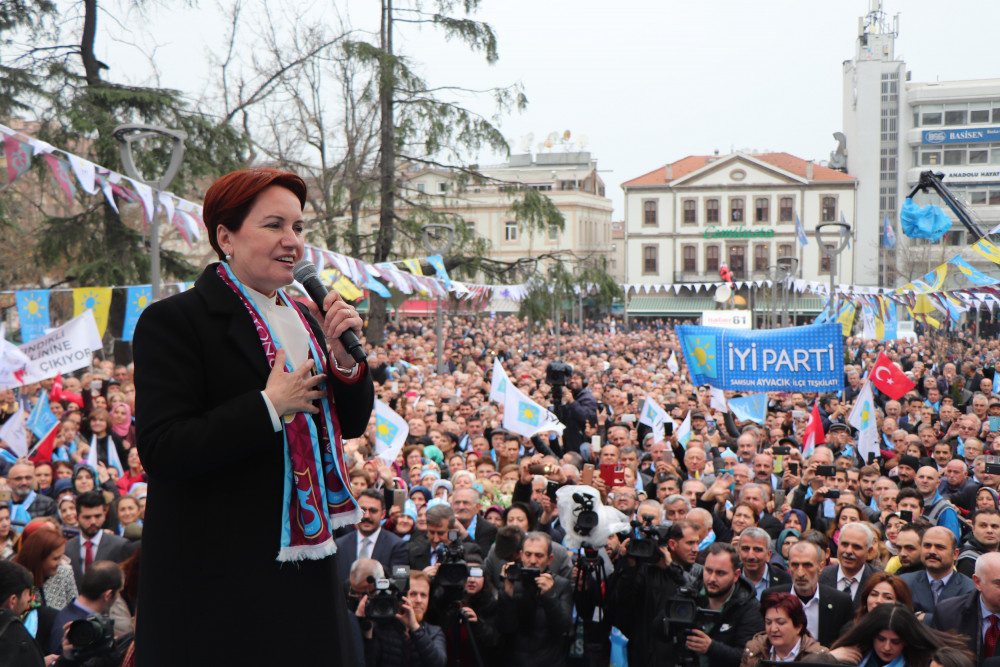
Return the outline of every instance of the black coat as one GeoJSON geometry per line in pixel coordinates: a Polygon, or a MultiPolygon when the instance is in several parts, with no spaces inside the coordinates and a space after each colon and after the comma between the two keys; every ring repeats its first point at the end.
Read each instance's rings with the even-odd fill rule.
{"type": "MultiPolygon", "coordinates": [[[[819,583],[819,636],[815,638],[825,647],[830,648],[841,634],[844,627],[853,622],[855,610],[850,596],[831,587],[819,583]]],[[[775,592],[794,593],[791,583],[765,590],[762,596],[775,592]]]]}
{"type": "Polygon", "coordinates": [[[43,667],[45,663],[42,651],[20,621],[12,612],[6,609],[0,609],[0,623],[5,629],[0,637],[0,665],[7,667],[43,667]]]}
{"type": "Polygon", "coordinates": [[[939,603],[935,608],[935,612],[929,623],[930,627],[938,630],[947,631],[952,630],[964,636],[967,642],[967,650],[976,657],[977,664],[984,659],[983,651],[980,594],[977,590],[963,595],[947,599],[939,603]]]}
{"type": "MultiPolygon", "coordinates": [[[[713,640],[706,655],[710,665],[720,665],[739,666],[747,643],[759,632],[764,630],[764,622],[754,589],[743,577],[736,580],[735,589],[727,602],[721,608],[719,618],[714,621],[710,632],[705,631],[713,640]]],[[[701,606],[707,608],[708,599],[700,599],[701,606]]]]}
{"type": "Polygon", "coordinates": [[[568,643],[566,636],[572,626],[573,588],[569,580],[554,574],[554,587],[545,594],[527,592],[520,581],[516,582],[513,596],[507,595],[504,589],[500,590],[498,602],[497,627],[501,643],[507,650],[505,664],[523,667],[559,667],[566,664],[568,652],[568,643]]]}
{"type": "MultiPolygon", "coordinates": [[[[274,430],[262,395],[270,370],[250,316],[236,294],[217,277],[214,263],[205,270],[192,289],[151,305],[140,318],[134,337],[137,444],[149,481],[143,541],[136,647],[137,665],[259,664],[357,665],[355,642],[348,641],[347,610],[337,582],[337,557],[281,564],[275,560],[279,549],[284,479],[282,435],[274,430]]],[[[359,437],[366,428],[375,398],[369,371],[362,366],[360,378],[350,385],[331,375],[328,381],[344,437],[359,437]]],[[[315,335],[322,341],[323,333],[309,317],[315,335]]]]}

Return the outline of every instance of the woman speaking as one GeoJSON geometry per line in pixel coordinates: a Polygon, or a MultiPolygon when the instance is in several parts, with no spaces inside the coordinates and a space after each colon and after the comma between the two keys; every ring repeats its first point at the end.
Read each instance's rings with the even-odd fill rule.
{"type": "Polygon", "coordinates": [[[293,266],[303,255],[305,184],[299,176],[270,169],[252,169],[226,174],[210,187],[204,200],[204,219],[211,243],[222,262],[209,265],[190,290],[148,306],[140,319],[134,338],[137,446],[149,479],[138,602],[136,649],[137,665],[357,665],[357,649],[336,573],[334,530],[357,521],[360,513],[349,489],[341,438],[362,436],[373,408],[374,390],[367,364],[357,364],[337,339],[348,328],[361,336],[361,318],[333,291],[324,300],[325,319],[319,324],[280,289],[293,281],[293,266]]]}

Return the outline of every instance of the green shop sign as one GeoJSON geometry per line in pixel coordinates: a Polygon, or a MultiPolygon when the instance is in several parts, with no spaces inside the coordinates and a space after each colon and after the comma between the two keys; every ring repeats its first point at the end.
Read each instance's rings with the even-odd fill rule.
{"type": "Polygon", "coordinates": [[[726,228],[710,227],[706,228],[704,235],[706,239],[719,238],[772,238],[775,234],[775,230],[771,228],[755,229],[740,226],[734,228],[724,229],[726,228]]]}

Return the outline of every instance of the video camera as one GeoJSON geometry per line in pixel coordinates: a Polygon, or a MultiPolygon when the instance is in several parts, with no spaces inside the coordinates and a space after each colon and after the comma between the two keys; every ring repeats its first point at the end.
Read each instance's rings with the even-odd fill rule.
{"type": "Polygon", "coordinates": [[[681,587],[678,591],[678,597],[673,598],[668,601],[662,629],[665,636],[673,641],[678,659],[678,665],[694,665],[698,663],[687,649],[686,639],[694,629],[699,629],[710,623],[717,623],[721,616],[721,610],[706,609],[698,607],[695,597],[695,591],[686,587],[681,587]]]}
{"type": "Polygon", "coordinates": [[[635,533],[628,543],[626,550],[626,555],[641,562],[650,563],[656,563],[661,557],[659,548],[665,545],[667,541],[663,529],[653,523],[653,517],[649,515],[642,515],[642,522],[633,520],[630,524],[635,533]]]}
{"type": "Polygon", "coordinates": [[[574,492],[572,496],[573,501],[577,504],[573,512],[575,519],[573,526],[573,531],[582,536],[589,536],[592,531],[598,526],[599,518],[597,513],[594,508],[594,500],[591,496],[574,492]]]}
{"type": "Polygon", "coordinates": [[[108,656],[115,650],[114,622],[110,617],[92,614],[83,619],[79,619],[71,623],[66,632],[66,637],[71,646],[70,653],[70,658],[75,661],[84,661],[101,656],[108,656]]]}
{"type": "Polygon", "coordinates": [[[399,612],[400,604],[408,592],[410,569],[408,565],[394,565],[391,579],[382,578],[376,579],[369,577],[369,582],[375,584],[376,591],[370,595],[365,608],[365,617],[371,620],[386,620],[393,619],[399,612]]]}
{"type": "Polygon", "coordinates": [[[547,364],[545,381],[549,386],[554,388],[558,387],[560,388],[566,386],[573,372],[573,367],[570,365],[558,360],[554,360],[547,364]]]}
{"type": "Polygon", "coordinates": [[[506,569],[504,575],[506,579],[515,582],[519,580],[521,581],[526,590],[534,590],[537,588],[536,579],[540,576],[541,572],[538,568],[531,568],[523,567],[516,563],[512,563],[506,569]]]}
{"type": "Polygon", "coordinates": [[[445,591],[445,596],[454,599],[460,598],[464,593],[464,589],[469,573],[469,568],[465,558],[465,552],[457,530],[450,530],[448,534],[449,543],[444,548],[444,552],[439,558],[439,566],[433,582],[438,585],[445,591]]]}

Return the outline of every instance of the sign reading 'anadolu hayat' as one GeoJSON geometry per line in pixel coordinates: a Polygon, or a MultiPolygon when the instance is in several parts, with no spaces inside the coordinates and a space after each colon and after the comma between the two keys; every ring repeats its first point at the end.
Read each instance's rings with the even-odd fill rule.
{"type": "Polygon", "coordinates": [[[677,331],[693,382],[696,386],[706,384],[725,390],[803,391],[816,392],[836,391],[843,388],[843,342],[841,324],[835,323],[761,331],[745,331],[723,328],[696,326],[678,326],[677,331]]]}

